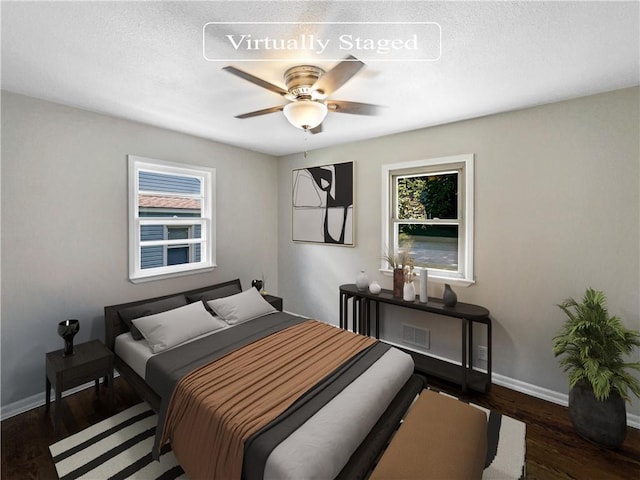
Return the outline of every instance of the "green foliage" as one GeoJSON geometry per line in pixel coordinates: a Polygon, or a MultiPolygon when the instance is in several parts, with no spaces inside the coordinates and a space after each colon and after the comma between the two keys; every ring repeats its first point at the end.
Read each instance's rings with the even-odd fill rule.
{"type": "Polygon", "coordinates": [[[405,240],[409,240],[415,236],[437,237],[444,238],[458,238],[458,230],[457,226],[447,225],[436,225],[414,224],[409,223],[405,224],[400,224],[398,231],[399,231],[400,244],[405,240]]]}
{"type": "Polygon", "coordinates": [[[563,355],[559,362],[564,371],[568,373],[569,384],[572,389],[580,380],[585,379],[590,383],[598,401],[607,399],[612,389],[618,391],[624,400],[629,401],[628,389],[640,399],[640,382],[626,370],[633,369],[640,371],[640,362],[625,362],[624,357],[630,355],[636,347],[640,346],[640,333],[626,328],[618,317],[609,315],[606,306],[606,298],[603,292],[588,288],[580,304],[571,297],[558,306],[568,316],[564,326],[554,340],[553,352],[556,357],[563,355]]]}
{"type": "Polygon", "coordinates": [[[402,219],[422,220],[438,218],[445,219],[457,218],[457,174],[446,174],[442,175],[428,175],[413,177],[406,177],[398,179],[397,189],[398,207],[398,217],[402,219]]]}
{"type": "Polygon", "coordinates": [[[424,205],[420,201],[420,197],[424,190],[427,183],[427,177],[409,177],[399,179],[397,188],[398,194],[398,217],[404,219],[427,219],[424,205]]]}
{"type": "Polygon", "coordinates": [[[447,174],[430,177],[423,191],[420,196],[420,200],[430,218],[440,218],[444,219],[457,218],[457,174],[447,174]]]}

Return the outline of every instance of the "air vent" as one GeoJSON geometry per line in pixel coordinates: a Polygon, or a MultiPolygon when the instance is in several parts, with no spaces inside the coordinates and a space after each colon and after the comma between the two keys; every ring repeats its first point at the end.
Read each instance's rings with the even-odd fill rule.
{"type": "Polygon", "coordinates": [[[403,343],[422,347],[426,349],[430,349],[430,331],[425,329],[418,328],[410,325],[403,324],[402,339],[403,343]]]}

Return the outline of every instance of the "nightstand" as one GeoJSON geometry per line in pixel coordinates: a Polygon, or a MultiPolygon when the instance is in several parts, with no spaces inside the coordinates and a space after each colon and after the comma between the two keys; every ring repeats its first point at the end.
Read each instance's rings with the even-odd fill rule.
{"type": "Polygon", "coordinates": [[[56,395],[55,406],[54,432],[58,433],[60,420],[62,391],[81,385],[95,379],[96,388],[99,388],[99,377],[105,377],[105,384],[109,389],[109,404],[113,409],[113,352],[97,339],[88,342],[79,344],[74,346],[74,354],[66,357],[63,355],[64,349],[53,351],[46,354],[46,408],[49,409],[50,403],[51,386],[53,381],[56,395]]]}
{"type": "Polygon", "coordinates": [[[283,299],[269,294],[264,294],[263,296],[265,300],[269,303],[275,308],[280,311],[283,311],[283,299]]]}

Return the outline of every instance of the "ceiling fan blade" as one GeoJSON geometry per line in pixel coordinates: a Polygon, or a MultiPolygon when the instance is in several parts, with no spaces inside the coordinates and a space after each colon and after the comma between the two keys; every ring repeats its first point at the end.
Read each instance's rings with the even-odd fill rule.
{"type": "Polygon", "coordinates": [[[344,84],[362,68],[366,65],[365,64],[353,56],[349,55],[348,57],[333,68],[321,76],[315,83],[312,88],[313,90],[326,96],[330,95],[344,84]]]}
{"type": "Polygon", "coordinates": [[[268,108],[239,115],[236,115],[235,118],[242,119],[249,118],[262,115],[278,112],[283,110],[284,106],[284,105],[280,106],[277,106],[268,108]]]}
{"type": "Polygon", "coordinates": [[[382,107],[378,105],[364,103],[334,100],[327,101],[327,108],[332,112],[362,115],[377,115],[382,107]]]}
{"type": "Polygon", "coordinates": [[[227,66],[222,68],[230,73],[248,81],[261,87],[278,94],[282,96],[286,96],[290,93],[278,86],[261,79],[253,75],[236,68],[232,66],[227,66]]]}
{"type": "Polygon", "coordinates": [[[313,134],[317,134],[323,132],[322,123],[309,130],[310,133],[313,134]]]}

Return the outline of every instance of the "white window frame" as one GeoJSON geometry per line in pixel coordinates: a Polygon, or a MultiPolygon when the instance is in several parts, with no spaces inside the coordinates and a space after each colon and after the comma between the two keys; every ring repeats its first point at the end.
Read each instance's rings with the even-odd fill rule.
{"type": "Polygon", "coordinates": [[[136,283],[204,272],[213,270],[216,266],[215,259],[215,200],[216,169],[164,161],[131,155],[128,155],[128,161],[129,225],[129,278],[131,282],[136,283]],[[149,171],[173,175],[179,175],[199,178],[201,182],[201,193],[194,196],[201,201],[201,216],[177,218],[139,217],[138,199],[140,192],[138,185],[138,175],[140,171],[149,171]],[[197,244],[201,244],[201,257],[199,262],[143,269],[141,267],[141,250],[143,246],[163,245],[166,251],[167,246],[174,245],[197,244]],[[196,224],[201,226],[201,239],[189,239],[141,241],[140,236],[141,225],[191,226],[196,224]]]}
{"type": "MultiPolygon", "coordinates": [[[[382,165],[382,179],[381,184],[383,188],[381,209],[382,215],[382,236],[381,253],[386,254],[390,246],[395,245],[395,225],[393,217],[394,207],[393,203],[395,186],[393,180],[395,176],[405,174],[415,174],[419,173],[432,174],[436,171],[460,170],[458,196],[462,199],[459,203],[460,211],[458,217],[459,222],[458,239],[458,271],[428,268],[429,279],[460,286],[468,286],[475,283],[473,270],[474,234],[474,154],[469,154],[458,155],[382,165]]],[[[392,271],[386,260],[381,260],[380,272],[391,275],[392,271]]]]}

